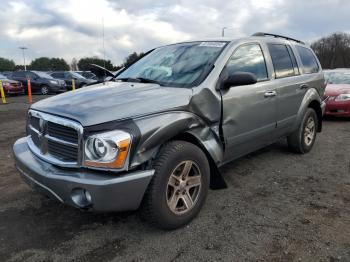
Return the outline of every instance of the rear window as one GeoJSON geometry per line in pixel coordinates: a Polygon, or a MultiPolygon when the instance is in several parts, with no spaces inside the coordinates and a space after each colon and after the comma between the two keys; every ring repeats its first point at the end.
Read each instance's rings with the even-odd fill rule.
{"type": "Polygon", "coordinates": [[[290,54],[286,45],[280,44],[269,44],[268,46],[271,56],[276,76],[276,78],[282,78],[290,76],[294,76],[296,73],[294,69],[295,69],[295,65],[294,65],[290,54]]]}
{"type": "Polygon", "coordinates": [[[297,48],[299,54],[303,65],[304,73],[308,74],[313,73],[317,73],[319,70],[319,66],[316,58],[312,51],[307,48],[300,46],[295,47],[297,48]]]}

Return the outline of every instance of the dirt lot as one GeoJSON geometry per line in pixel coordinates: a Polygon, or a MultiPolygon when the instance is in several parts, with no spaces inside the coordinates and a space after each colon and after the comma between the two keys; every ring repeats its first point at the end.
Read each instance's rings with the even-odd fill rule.
{"type": "MultiPolygon", "coordinates": [[[[22,182],[14,166],[11,149],[12,145],[16,139],[24,135],[25,125],[25,114],[28,107],[25,97],[11,97],[8,105],[0,105],[0,261],[164,261],[350,261],[350,120],[328,120],[324,122],[324,132],[320,134],[312,152],[302,156],[289,153],[284,141],[249,155],[223,168],[222,172],[229,185],[228,189],[210,192],[207,202],[199,216],[187,227],[171,232],[165,232],[150,227],[142,221],[137,212],[110,214],[100,214],[86,213],[63,205],[39,195],[22,182]]],[[[35,96],[34,101],[43,97],[35,96]]]]}

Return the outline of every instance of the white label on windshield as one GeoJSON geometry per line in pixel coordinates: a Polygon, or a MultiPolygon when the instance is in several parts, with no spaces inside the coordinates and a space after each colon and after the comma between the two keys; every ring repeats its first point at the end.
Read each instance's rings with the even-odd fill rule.
{"type": "Polygon", "coordinates": [[[222,42],[201,42],[203,43],[199,44],[199,46],[206,47],[212,47],[221,48],[226,44],[222,42]]]}

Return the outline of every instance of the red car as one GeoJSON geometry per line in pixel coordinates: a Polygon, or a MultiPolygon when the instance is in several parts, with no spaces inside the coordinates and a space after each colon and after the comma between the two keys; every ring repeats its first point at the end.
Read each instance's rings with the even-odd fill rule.
{"type": "Polygon", "coordinates": [[[330,71],[325,71],[325,75],[327,82],[326,90],[325,91],[326,105],[325,116],[333,116],[350,117],[350,70],[328,70],[330,71]]]}
{"type": "Polygon", "coordinates": [[[12,94],[24,94],[25,92],[24,86],[23,86],[21,82],[13,80],[11,80],[7,78],[4,75],[0,74],[0,79],[2,82],[5,94],[9,95],[12,94]]]}

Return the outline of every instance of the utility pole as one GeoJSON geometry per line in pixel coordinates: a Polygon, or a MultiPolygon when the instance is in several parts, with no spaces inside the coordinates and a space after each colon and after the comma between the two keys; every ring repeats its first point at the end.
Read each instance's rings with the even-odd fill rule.
{"type": "Polygon", "coordinates": [[[24,47],[19,47],[20,50],[21,48],[23,56],[24,66],[25,71],[26,71],[26,67],[25,56],[25,50],[29,49],[28,48],[23,46],[24,47]]]}
{"type": "Polygon", "coordinates": [[[222,30],[222,37],[226,36],[225,35],[225,29],[227,29],[227,27],[223,27],[222,30]]]}

